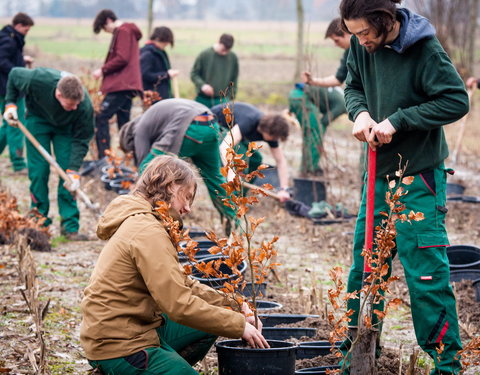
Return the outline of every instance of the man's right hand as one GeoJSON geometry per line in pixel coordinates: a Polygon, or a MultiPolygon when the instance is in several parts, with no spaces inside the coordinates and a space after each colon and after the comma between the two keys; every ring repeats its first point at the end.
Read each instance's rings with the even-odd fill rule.
{"type": "Polygon", "coordinates": [[[313,81],[311,73],[307,71],[306,71],[302,73],[301,77],[303,82],[307,84],[309,84],[313,81]]]}
{"type": "Polygon", "coordinates": [[[212,86],[208,84],[204,84],[201,88],[201,90],[204,94],[208,96],[213,97],[214,93],[214,90],[212,86]]]}
{"type": "MultiPolygon", "coordinates": [[[[368,142],[370,134],[371,128],[377,124],[371,117],[367,111],[362,112],[356,117],[353,128],[352,133],[354,137],[363,142],[368,142]]],[[[376,142],[369,144],[373,149],[379,144],[376,142]]]]}
{"type": "Polygon", "coordinates": [[[243,339],[247,341],[249,345],[253,348],[267,348],[271,347],[269,345],[259,330],[258,330],[251,324],[247,322],[246,321],[244,332],[242,336],[243,339]]]}
{"type": "Polygon", "coordinates": [[[9,104],[5,106],[5,111],[3,115],[3,116],[6,122],[10,125],[16,127],[17,125],[18,117],[17,110],[17,106],[14,104],[9,104]]]}

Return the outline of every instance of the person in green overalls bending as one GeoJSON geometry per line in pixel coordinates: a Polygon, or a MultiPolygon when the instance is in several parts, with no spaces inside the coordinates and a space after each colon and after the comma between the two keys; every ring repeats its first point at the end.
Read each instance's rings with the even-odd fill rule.
{"type": "MultiPolygon", "coordinates": [[[[448,153],[443,126],[461,119],[469,110],[468,96],[463,82],[435,35],[435,30],[429,21],[405,8],[396,7],[402,0],[341,0],[340,11],[344,26],[352,35],[345,92],[346,107],[350,118],[354,123],[352,133],[357,140],[368,143],[377,153],[374,227],[381,224],[381,212],[389,210],[385,198],[388,187],[386,176],[395,177],[401,155],[403,165],[407,162],[405,175],[414,177],[413,183],[408,186],[408,194],[401,199],[408,211],[423,212],[425,220],[396,223],[396,247],[393,255],[398,255],[403,267],[410,295],[412,317],[418,344],[433,359],[435,368],[430,374],[459,374],[462,365],[456,355],[461,348],[455,298],[449,280],[450,271],[446,250],[449,245],[445,224],[446,208],[446,175],[450,171],[443,166],[448,153]]],[[[353,263],[349,275],[347,291],[361,290],[364,260],[361,254],[364,246],[366,194],[364,190],[355,230],[353,248],[353,263]]],[[[358,323],[359,299],[350,299],[347,308],[354,311],[349,324],[354,331],[358,323]]],[[[388,272],[385,279],[391,276],[391,259],[388,272]]],[[[373,307],[382,311],[382,305],[373,307]]]]}
{"type": "Polygon", "coordinates": [[[297,83],[294,88],[289,94],[289,108],[290,112],[295,114],[302,128],[303,141],[301,169],[302,173],[311,174],[318,176],[323,175],[323,171],[320,165],[320,160],[323,149],[323,138],[328,125],[338,117],[346,112],[343,92],[338,88],[332,88],[318,87],[297,83]]]}
{"type": "Polygon", "coordinates": [[[222,34],[218,42],[201,52],[196,59],[192,68],[190,76],[192,81],[196,87],[197,93],[195,100],[210,108],[221,103],[223,98],[227,100],[233,100],[236,96],[239,71],[239,65],[237,56],[232,50],[234,42],[233,36],[229,34],[222,34]]]}
{"type": "Polygon", "coordinates": [[[235,218],[235,212],[223,204],[222,199],[226,197],[226,191],[220,186],[227,181],[220,172],[221,164],[219,149],[219,128],[213,113],[204,105],[189,99],[171,98],[158,102],[150,107],[145,113],[126,124],[119,134],[121,149],[125,152],[134,152],[135,161],[141,173],[156,156],[164,154],[175,154],[182,158],[190,158],[199,171],[207,187],[212,202],[221,215],[226,217],[230,220],[235,218]]]}
{"type": "MultiPolygon", "coordinates": [[[[23,68],[15,68],[10,72],[7,85],[5,118],[13,127],[18,119],[16,103],[20,95],[24,94],[26,98],[26,105],[28,109],[25,126],[43,147],[47,151],[53,150],[57,162],[70,176],[74,182],[71,186],[66,184],[60,179],[57,198],[61,220],[61,232],[70,240],[88,240],[86,236],[78,233],[80,214],[73,193],[79,187],[80,179],[78,171],[88,150],[88,145],[94,131],[94,114],[92,104],[87,92],[78,77],[66,72],[45,68],[37,68],[32,70],[23,68]]],[[[31,206],[36,208],[46,218],[45,225],[49,225],[52,221],[48,216],[50,203],[48,196],[48,183],[50,171],[50,165],[27,139],[26,146],[27,152],[28,174],[30,180],[31,206]]]]}

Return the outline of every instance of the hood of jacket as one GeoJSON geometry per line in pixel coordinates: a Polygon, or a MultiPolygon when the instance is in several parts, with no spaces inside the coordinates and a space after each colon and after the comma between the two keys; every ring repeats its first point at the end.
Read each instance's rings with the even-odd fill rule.
{"type": "MultiPolygon", "coordinates": [[[[132,216],[142,214],[150,214],[161,220],[160,216],[154,209],[147,200],[137,195],[130,194],[128,195],[123,195],[116,198],[108,205],[104,213],[98,223],[96,231],[98,237],[103,240],[107,240],[111,238],[125,220],[132,216]]],[[[179,214],[175,210],[170,209],[170,214],[174,220],[179,221],[181,229],[183,226],[183,222],[179,214]]]]}
{"type": "Polygon", "coordinates": [[[416,14],[405,8],[399,8],[397,11],[397,16],[401,25],[399,35],[390,45],[391,48],[398,53],[403,53],[406,49],[420,40],[425,38],[434,36],[436,31],[432,24],[424,17],[416,14]]]}
{"type": "Polygon", "coordinates": [[[139,28],[134,23],[130,23],[126,22],[127,23],[123,23],[119,28],[123,28],[127,29],[131,31],[135,37],[137,41],[141,39],[142,35],[142,34],[139,28]]]}
{"type": "Polygon", "coordinates": [[[2,28],[1,32],[7,34],[12,37],[15,38],[18,44],[20,49],[25,45],[25,36],[17,31],[14,27],[10,25],[6,25],[6,26],[2,28]]]}

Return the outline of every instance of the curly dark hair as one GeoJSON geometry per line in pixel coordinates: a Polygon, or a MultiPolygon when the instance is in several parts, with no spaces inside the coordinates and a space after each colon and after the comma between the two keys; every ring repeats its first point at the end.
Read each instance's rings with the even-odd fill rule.
{"type": "Polygon", "coordinates": [[[98,34],[106,24],[107,23],[107,19],[111,19],[112,21],[116,21],[117,17],[113,11],[109,9],[102,9],[96,16],[93,23],[93,30],[95,34],[98,34]]]}
{"type": "Polygon", "coordinates": [[[344,20],[348,20],[364,18],[376,31],[377,37],[382,36],[385,38],[392,29],[396,20],[396,4],[400,4],[402,0],[342,0],[339,9],[342,21],[342,28],[347,32],[349,32],[344,20]]]}
{"type": "Polygon", "coordinates": [[[284,141],[288,138],[289,132],[289,123],[286,118],[282,115],[278,114],[265,114],[260,120],[258,125],[257,130],[267,133],[276,139],[281,139],[279,140],[284,141]]]}

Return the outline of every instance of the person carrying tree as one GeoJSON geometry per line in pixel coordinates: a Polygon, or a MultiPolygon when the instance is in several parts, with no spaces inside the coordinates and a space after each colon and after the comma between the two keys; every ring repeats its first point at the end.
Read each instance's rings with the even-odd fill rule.
{"type": "MultiPolygon", "coordinates": [[[[73,181],[73,185],[65,184],[61,178],[58,186],[57,199],[61,221],[61,232],[68,240],[88,240],[88,236],[78,233],[80,213],[73,193],[80,187],[80,177],[78,171],[87,152],[94,130],[94,116],[93,107],[87,91],[83,86],[79,78],[69,73],[53,69],[43,68],[30,69],[22,68],[13,68],[9,75],[6,94],[6,109],[3,117],[10,125],[15,126],[19,118],[16,104],[20,96],[24,93],[28,110],[25,126],[45,150],[53,150],[56,160],[61,168],[65,170],[73,181]]],[[[44,225],[48,226],[53,222],[48,216],[50,205],[48,183],[50,171],[50,165],[35,147],[27,140],[26,145],[28,169],[28,174],[30,181],[31,206],[38,209],[39,213],[46,218],[44,225]]]]}
{"type": "Polygon", "coordinates": [[[233,36],[229,34],[222,34],[218,42],[211,47],[204,50],[197,57],[191,71],[191,79],[195,86],[197,91],[197,95],[195,100],[210,108],[218,104],[222,103],[222,99],[234,100],[237,90],[239,67],[238,59],[236,55],[232,50],[234,42],[233,36]]]}
{"type": "Polygon", "coordinates": [[[95,136],[99,160],[105,156],[105,150],[110,149],[110,140],[109,119],[116,114],[118,129],[130,120],[130,115],[133,97],[143,94],[142,80],[140,66],[140,55],[138,41],[142,38],[142,33],[134,23],[120,21],[111,9],[103,9],[97,15],[93,24],[93,30],[96,35],[102,30],[113,35],[105,62],[101,68],[95,70],[92,74],[95,80],[102,79],[100,90],[105,96],[102,102],[100,110],[95,119],[96,131],[95,136]]]}
{"type": "Polygon", "coordinates": [[[155,208],[159,201],[169,204],[171,217],[181,224],[184,216],[190,212],[197,188],[197,173],[188,163],[174,156],[162,155],[151,160],[131,194],[118,197],[109,204],[97,227],[98,238],[108,241],[100,254],[82,300],[81,307],[83,317],[80,330],[80,341],[90,365],[105,374],[115,375],[154,374],[176,375],[199,374],[191,367],[205,356],[218,336],[246,339],[249,346],[263,348],[270,347],[261,333],[262,326],[260,322],[257,330],[253,324],[255,319],[246,303],[241,304],[241,312],[233,300],[221,292],[190,278],[180,264],[174,243],[155,208]]]}
{"type": "MultiPolygon", "coordinates": [[[[285,141],[289,134],[289,121],[281,114],[264,114],[251,104],[240,102],[231,102],[231,106],[234,124],[228,124],[223,112],[224,105],[220,104],[211,108],[211,110],[216,117],[223,130],[223,140],[220,146],[220,152],[223,164],[226,163],[227,148],[234,147],[237,153],[246,154],[250,142],[264,141],[268,144],[272,155],[276,162],[280,186],[278,193],[281,203],[291,198],[288,191],[289,183],[289,178],[287,161],[279,144],[279,141],[285,141]]],[[[258,150],[253,152],[252,156],[248,157],[248,168],[247,173],[255,172],[262,163],[262,155],[258,150]]],[[[233,178],[232,171],[228,174],[233,178]]]]}
{"type": "MultiPolygon", "coordinates": [[[[4,27],[0,32],[0,110],[2,114],[5,109],[5,99],[8,76],[9,72],[15,67],[24,67],[34,61],[31,57],[23,55],[23,48],[25,44],[25,38],[34,23],[33,19],[29,15],[20,12],[15,15],[12,20],[12,24],[4,27]]],[[[10,159],[12,164],[12,168],[14,172],[19,172],[26,171],[26,164],[24,156],[24,135],[19,129],[8,125],[5,119],[0,128],[0,155],[8,145],[10,159]]],[[[20,121],[24,122],[25,110],[25,99],[21,95],[16,103],[17,111],[20,121]]]]}
{"type": "MultiPolygon", "coordinates": [[[[431,374],[458,374],[462,366],[455,354],[462,348],[459,333],[455,297],[449,282],[449,266],[446,250],[449,245],[445,224],[446,206],[446,177],[451,171],[443,166],[448,153],[443,126],[461,119],[469,110],[468,98],[463,82],[435,35],[435,30],[429,21],[405,8],[396,7],[402,0],[342,0],[340,10],[343,26],[352,36],[347,64],[348,70],[345,92],[346,107],[350,118],[354,122],[352,134],[361,142],[367,142],[377,153],[375,192],[375,226],[379,225],[382,218],[381,211],[389,211],[385,201],[388,184],[387,175],[392,181],[399,166],[399,156],[406,167],[405,176],[414,176],[414,180],[402,200],[407,209],[424,213],[424,220],[396,224],[396,248],[393,255],[398,255],[403,266],[410,295],[412,317],[418,344],[433,359],[435,367],[431,374]],[[436,351],[442,343],[443,350],[436,351]]],[[[366,194],[364,190],[356,225],[353,247],[353,261],[348,280],[348,292],[358,291],[362,288],[363,262],[362,252],[364,240],[366,194]]],[[[353,334],[358,323],[359,299],[350,299],[347,308],[354,311],[350,324],[353,334]]],[[[385,279],[391,275],[391,262],[385,279]]],[[[381,311],[382,306],[374,306],[381,311]]]]}
{"type": "Polygon", "coordinates": [[[133,152],[136,165],[140,167],[138,172],[142,173],[146,167],[156,156],[164,154],[175,154],[182,158],[190,158],[199,171],[207,187],[211,199],[215,207],[220,214],[230,220],[235,218],[235,213],[231,208],[224,205],[221,198],[226,198],[226,191],[221,185],[227,181],[220,172],[221,162],[219,151],[219,127],[214,115],[206,106],[192,100],[179,98],[170,98],[156,103],[140,116],[125,125],[120,132],[120,147],[125,152],[133,152]]]}
{"type": "Polygon", "coordinates": [[[162,26],[155,28],[150,38],[145,45],[140,51],[140,61],[143,85],[144,90],[151,90],[157,92],[161,100],[173,97],[171,85],[171,78],[178,77],[179,71],[171,68],[169,58],[165,48],[169,45],[173,48],[174,44],[174,35],[170,28],[162,26]]]}

